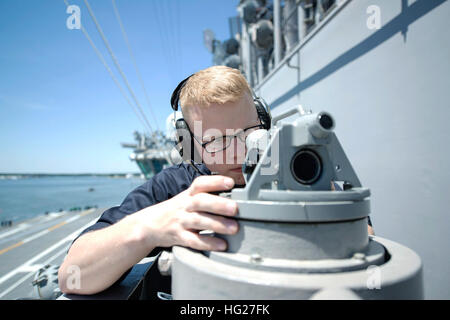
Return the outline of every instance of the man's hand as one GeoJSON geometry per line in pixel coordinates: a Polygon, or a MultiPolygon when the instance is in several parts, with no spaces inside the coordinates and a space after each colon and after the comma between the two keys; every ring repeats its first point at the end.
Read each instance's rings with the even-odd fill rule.
{"type": "Polygon", "coordinates": [[[197,233],[202,230],[211,230],[217,233],[226,234],[233,234],[237,232],[238,226],[237,222],[226,217],[236,216],[237,206],[234,201],[206,193],[213,191],[227,190],[233,187],[234,183],[233,179],[221,176],[201,176],[195,180],[189,188],[171,199],[149,207],[127,216],[109,227],[87,233],[75,241],[59,270],[58,276],[60,288],[64,293],[91,294],[102,291],[114,283],[127,270],[138,262],[156,247],[167,247],[178,245],[200,250],[225,250],[227,243],[222,239],[197,233]],[[80,287],[74,288],[68,285],[71,275],[68,271],[71,266],[77,266],[81,271],[80,287]]]}
{"type": "Polygon", "coordinates": [[[133,215],[143,224],[142,235],[149,247],[169,247],[175,245],[184,246],[199,250],[219,251],[226,249],[227,245],[224,240],[206,235],[201,235],[197,232],[203,230],[210,230],[220,234],[235,234],[238,230],[238,225],[236,221],[228,218],[237,215],[237,206],[235,201],[207,193],[214,191],[229,190],[235,185],[232,178],[221,176],[201,176],[195,179],[187,190],[168,200],[142,210],[133,215]]]}

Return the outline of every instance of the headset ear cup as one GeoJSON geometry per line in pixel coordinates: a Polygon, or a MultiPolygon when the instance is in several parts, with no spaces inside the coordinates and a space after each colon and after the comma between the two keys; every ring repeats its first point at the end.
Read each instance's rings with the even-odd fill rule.
{"type": "Polygon", "coordinates": [[[181,157],[183,158],[183,154],[182,139],[184,137],[181,137],[178,142],[176,146],[176,148],[181,157]]]}
{"type": "Polygon", "coordinates": [[[195,149],[194,143],[194,139],[192,138],[192,134],[185,120],[181,118],[181,119],[176,120],[175,126],[176,130],[176,134],[178,143],[177,142],[178,147],[177,148],[183,160],[188,162],[190,161],[194,161],[201,164],[202,160],[201,157],[195,149]]]}
{"type": "Polygon", "coordinates": [[[269,130],[271,127],[271,120],[272,122],[271,116],[269,112],[270,112],[267,105],[262,98],[255,98],[254,101],[255,107],[259,118],[264,127],[264,129],[269,130]]]}
{"type": "Polygon", "coordinates": [[[181,156],[183,160],[187,160],[186,157],[186,152],[183,151],[185,150],[189,150],[190,146],[186,144],[189,143],[188,138],[187,140],[188,128],[186,122],[182,119],[177,119],[175,124],[177,141],[177,149],[181,156]]]}

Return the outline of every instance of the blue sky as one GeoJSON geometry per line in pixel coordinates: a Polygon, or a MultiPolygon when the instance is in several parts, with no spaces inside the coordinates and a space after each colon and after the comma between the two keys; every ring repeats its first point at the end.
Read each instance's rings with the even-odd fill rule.
{"type": "MultiPolygon", "coordinates": [[[[67,15],[64,0],[1,0],[0,5],[0,153],[0,172],[28,173],[138,172],[137,166],[128,159],[131,149],[123,149],[119,142],[133,142],[133,130],[143,130],[143,126],[117,88],[87,40],[80,30],[69,30],[66,25],[67,15]]],[[[212,65],[212,57],[203,44],[203,29],[211,28],[221,41],[229,38],[228,17],[235,16],[238,0],[115,0],[118,8],[157,119],[157,127],[154,123],[114,13],[111,0],[88,0],[119,62],[153,127],[165,128],[165,121],[171,110],[169,103],[171,93],[178,82],[194,72],[212,65]]],[[[82,0],[68,0],[69,4],[79,5],[81,12],[81,22],[125,89],[124,85],[94,25],[82,0]]]]}

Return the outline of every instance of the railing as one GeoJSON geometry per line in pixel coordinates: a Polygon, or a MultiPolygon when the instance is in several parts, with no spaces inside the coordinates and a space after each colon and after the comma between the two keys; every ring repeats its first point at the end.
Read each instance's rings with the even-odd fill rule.
{"type": "MultiPolygon", "coordinates": [[[[259,20],[253,23],[249,23],[242,19],[241,48],[241,59],[243,63],[242,68],[251,86],[257,89],[268,77],[282,66],[287,65],[293,68],[298,68],[300,67],[291,65],[290,58],[334,16],[338,12],[351,0],[285,0],[283,8],[281,5],[281,0],[273,0],[273,19],[268,20],[273,30],[273,39],[272,46],[268,47],[262,47],[258,45],[257,39],[258,35],[263,34],[265,30],[269,27],[259,20]]],[[[247,2],[243,2],[238,9],[242,17],[243,7],[247,2]]]]}

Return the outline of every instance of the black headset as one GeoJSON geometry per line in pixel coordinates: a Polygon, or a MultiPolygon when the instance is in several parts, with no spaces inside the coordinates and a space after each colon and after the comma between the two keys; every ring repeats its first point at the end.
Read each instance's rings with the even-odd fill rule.
{"type": "MultiPolygon", "coordinates": [[[[194,140],[192,136],[193,134],[185,120],[182,118],[177,119],[174,117],[176,132],[177,141],[177,145],[178,151],[183,159],[186,160],[194,161],[194,140]],[[190,143],[190,150],[192,150],[190,159],[186,159],[183,156],[183,144],[190,143]],[[178,133],[182,130],[187,130],[190,135],[190,141],[183,141],[183,135],[178,133]]],[[[272,118],[271,116],[270,109],[265,101],[261,97],[257,97],[252,90],[253,99],[255,108],[257,112],[258,117],[264,129],[269,130],[271,127],[272,118]]],[[[171,106],[175,113],[177,110],[178,112],[180,95],[183,88],[187,82],[193,75],[191,75],[179,83],[173,92],[170,99],[171,106]]]]}

